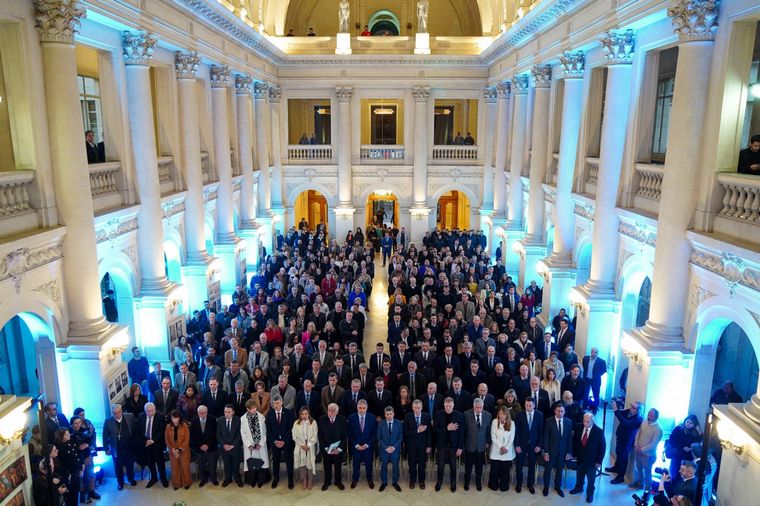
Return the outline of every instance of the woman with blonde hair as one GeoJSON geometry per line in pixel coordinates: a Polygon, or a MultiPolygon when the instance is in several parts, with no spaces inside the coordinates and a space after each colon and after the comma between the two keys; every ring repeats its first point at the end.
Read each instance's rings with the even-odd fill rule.
{"type": "Polygon", "coordinates": [[[491,427],[491,444],[489,457],[491,465],[488,483],[488,487],[492,490],[498,490],[503,492],[509,490],[512,462],[515,458],[514,442],[515,432],[515,425],[510,415],[509,409],[505,406],[501,406],[498,410],[491,427]]]}
{"type": "Polygon", "coordinates": [[[548,392],[549,400],[549,405],[553,405],[557,401],[562,400],[561,395],[561,384],[557,378],[553,368],[548,368],[545,373],[545,377],[540,384],[540,388],[545,390],[548,392]]]}
{"type": "Polygon", "coordinates": [[[294,460],[294,468],[301,474],[302,490],[310,490],[313,485],[313,480],[316,473],[316,454],[318,447],[318,430],[317,423],[313,419],[308,408],[304,406],[299,410],[299,417],[294,424],[292,434],[295,445],[294,460]]]}

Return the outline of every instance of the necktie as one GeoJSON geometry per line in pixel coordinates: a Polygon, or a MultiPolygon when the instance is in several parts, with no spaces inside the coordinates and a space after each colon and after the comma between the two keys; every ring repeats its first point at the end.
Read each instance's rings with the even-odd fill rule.
{"type": "Polygon", "coordinates": [[[416,417],[416,421],[418,428],[421,424],[421,420],[419,416],[416,417]]]}
{"type": "Polygon", "coordinates": [[[163,391],[163,399],[164,409],[166,409],[167,397],[168,393],[167,391],[163,391]]]}
{"type": "Polygon", "coordinates": [[[216,402],[216,391],[215,391],[213,392],[212,393],[212,401],[216,402]]]}
{"type": "Polygon", "coordinates": [[[364,416],[361,416],[360,419],[360,431],[363,432],[364,430],[364,425],[365,427],[364,420],[364,416]]]}
{"type": "Polygon", "coordinates": [[[557,420],[557,424],[560,437],[561,439],[562,435],[562,424],[560,420],[557,420]]]}
{"type": "Polygon", "coordinates": [[[310,394],[308,393],[306,393],[305,396],[305,404],[308,405],[309,403],[310,398],[310,394]]]}
{"type": "Polygon", "coordinates": [[[277,423],[280,424],[281,422],[281,412],[277,412],[276,415],[277,415],[276,419],[277,417],[277,423]]]}
{"type": "Polygon", "coordinates": [[[187,378],[186,374],[183,373],[183,387],[186,386],[187,382],[187,378]]]}
{"type": "Polygon", "coordinates": [[[388,430],[390,434],[392,430],[392,424],[390,421],[388,424],[388,430]]]}
{"type": "Polygon", "coordinates": [[[411,375],[410,378],[410,387],[411,395],[414,396],[416,391],[415,388],[415,375],[411,375]]]}
{"type": "Polygon", "coordinates": [[[238,394],[238,404],[241,404],[242,402],[242,394],[238,394]]]}
{"type": "Polygon", "coordinates": [[[227,422],[227,431],[230,432],[231,432],[231,420],[228,419],[227,422]]]}
{"type": "Polygon", "coordinates": [[[146,429],[146,433],[145,435],[146,439],[153,439],[151,438],[152,430],[152,418],[154,417],[148,417],[148,420],[146,429]]]}
{"type": "Polygon", "coordinates": [[[537,407],[538,405],[538,396],[537,392],[534,392],[533,397],[533,401],[534,407],[537,407]]]}
{"type": "Polygon", "coordinates": [[[585,447],[588,439],[588,430],[587,427],[584,431],[581,442],[583,447],[585,447]]]}
{"type": "Polygon", "coordinates": [[[532,420],[533,416],[531,412],[529,415],[528,413],[528,423],[529,431],[532,426],[532,420]]]}
{"type": "Polygon", "coordinates": [[[547,343],[546,345],[546,349],[545,354],[546,358],[549,358],[550,356],[550,343],[547,343]]]}
{"type": "Polygon", "coordinates": [[[233,360],[237,360],[237,351],[233,350],[232,357],[233,355],[233,360]]]}
{"type": "Polygon", "coordinates": [[[477,415],[477,427],[480,428],[481,426],[481,420],[480,415],[477,415]]]}
{"type": "Polygon", "coordinates": [[[431,416],[433,415],[434,403],[434,399],[435,398],[431,397],[429,399],[429,412],[431,415],[431,416]]]}
{"type": "Polygon", "coordinates": [[[489,358],[489,369],[493,369],[493,358],[489,358]]]}
{"type": "Polygon", "coordinates": [[[353,396],[353,401],[356,406],[358,399],[358,397],[357,393],[354,393],[353,396]]]}

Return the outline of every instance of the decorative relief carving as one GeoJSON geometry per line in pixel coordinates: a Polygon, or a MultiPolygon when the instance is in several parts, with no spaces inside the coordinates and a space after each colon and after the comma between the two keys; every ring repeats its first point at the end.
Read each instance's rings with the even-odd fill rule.
{"type": "Polygon", "coordinates": [[[201,59],[197,51],[189,52],[185,53],[178,50],[175,54],[175,68],[178,79],[195,79],[199,64],[201,59]]]}
{"type": "Polygon", "coordinates": [[[62,297],[60,287],[57,279],[54,280],[39,286],[33,289],[33,291],[41,293],[45,295],[54,302],[59,312],[63,311],[62,310],[62,297]]]}
{"type": "Polygon", "coordinates": [[[608,64],[631,64],[635,48],[635,32],[631,28],[623,32],[608,31],[600,38],[600,42],[605,52],[608,64]]]}
{"type": "Polygon", "coordinates": [[[130,260],[135,271],[138,267],[138,261],[136,249],[135,245],[129,245],[129,246],[121,250],[130,260]]]}
{"type": "Polygon", "coordinates": [[[253,91],[254,89],[254,99],[260,100],[267,99],[269,95],[269,83],[262,81],[255,81],[253,91]]]}
{"type": "Polygon", "coordinates": [[[511,89],[511,85],[508,81],[504,81],[496,84],[496,90],[498,99],[504,100],[510,98],[511,89]]]}
{"type": "Polygon", "coordinates": [[[54,245],[35,249],[23,248],[17,249],[6,254],[0,263],[0,280],[12,278],[17,295],[20,291],[22,282],[25,273],[33,269],[48,263],[62,258],[62,249],[59,243],[54,245]]]}
{"type": "Polygon", "coordinates": [[[751,311],[748,309],[747,311],[749,312],[759,327],[760,327],[760,314],[755,313],[751,311]]]}
{"type": "Polygon", "coordinates": [[[210,70],[210,82],[212,88],[225,88],[230,86],[230,82],[231,70],[229,66],[225,64],[226,65],[211,65],[210,70]]]}
{"type": "Polygon", "coordinates": [[[551,83],[552,68],[551,65],[534,65],[531,69],[531,76],[534,88],[546,88],[550,87],[551,83]]]}
{"type": "Polygon", "coordinates": [[[497,91],[495,86],[490,86],[484,88],[483,92],[486,103],[495,103],[497,99],[497,91]]]}
{"type": "Polygon", "coordinates": [[[251,75],[245,74],[237,74],[235,77],[235,85],[236,93],[244,95],[250,93],[253,85],[253,79],[251,75]]]}
{"type": "Polygon", "coordinates": [[[745,260],[732,254],[724,253],[720,256],[708,251],[696,249],[692,249],[690,256],[691,263],[704,268],[722,277],[725,281],[729,289],[729,292],[732,298],[739,284],[760,292],[760,271],[754,266],[748,265],[745,260]]]}
{"type": "Polygon", "coordinates": [[[414,86],[412,92],[415,102],[422,103],[426,103],[431,95],[431,91],[429,87],[414,86]]]}
{"type": "Polygon", "coordinates": [[[693,282],[690,288],[688,316],[687,321],[692,322],[697,309],[706,299],[718,295],[707,289],[702,287],[693,282]]]}
{"type": "Polygon", "coordinates": [[[618,273],[622,272],[623,267],[629,258],[635,254],[624,248],[619,249],[617,269],[618,273]]]}
{"type": "Polygon", "coordinates": [[[125,64],[130,65],[147,65],[152,58],[153,53],[153,49],[157,42],[155,36],[146,32],[138,32],[122,31],[123,55],[125,64]]]}
{"type": "Polygon", "coordinates": [[[351,100],[353,93],[353,88],[349,87],[336,87],[335,89],[336,99],[340,102],[348,102],[351,100]]]}
{"type": "Polygon", "coordinates": [[[594,206],[585,203],[581,204],[576,203],[574,207],[574,214],[590,221],[594,221],[594,214],[595,210],[594,206]]]}
{"type": "Polygon", "coordinates": [[[162,205],[163,219],[168,219],[172,217],[177,214],[181,213],[185,211],[185,205],[184,201],[175,201],[173,202],[168,202],[162,205]]]}
{"type": "Polygon", "coordinates": [[[667,11],[669,15],[676,34],[678,34],[680,41],[712,40],[718,27],[719,5],[719,0],[671,0],[671,6],[667,11]]]}
{"type": "Polygon", "coordinates": [[[99,243],[108,240],[112,240],[122,235],[132,231],[137,230],[138,225],[136,216],[127,220],[122,221],[117,218],[110,220],[102,227],[96,230],[96,241],[99,243]]]}
{"type": "Polygon", "coordinates": [[[560,63],[562,67],[563,74],[566,79],[582,79],[585,67],[585,57],[583,51],[578,51],[574,53],[565,52],[559,56],[560,63]]]}
{"type": "Polygon", "coordinates": [[[80,18],[86,17],[86,11],[77,0],[35,0],[36,14],[35,12],[36,26],[39,31],[41,42],[73,42],[74,36],[77,32],[81,22],[80,18]]]}
{"type": "Polygon", "coordinates": [[[216,200],[217,196],[217,188],[212,188],[214,189],[206,190],[204,192],[204,202],[208,202],[214,200],[216,200]]]}
{"type": "Polygon", "coordinates": [[[733,298],[738,284],[742,281],[745,269],[747,267],[743,259],[735,255],[724,252],[721,259],[723,266],[724,279],[729,289],[730,298],[733,298]]]}
{"type": "Polygon", "coordinates": [[[272,84],[269,88],[269,102],[275,104],[275,103],[279,103],[281,98],[281,87],[273,85],[272,84]]]}
{"type": "Polygon", "coordinates": [[[654,247],[656,246],[656,233],[643,224],[639,223],[633,224],[621,221],[619,225],[618,231],[623,234],[643,244],[654,247]]]}
{"type": "Polygon", "coordinates": [[[515,74],[512,79],[512,90],[514,94],[518,95],[522,95],[527,94],[529,87],[529,76],[526,74],[515,74]]]}

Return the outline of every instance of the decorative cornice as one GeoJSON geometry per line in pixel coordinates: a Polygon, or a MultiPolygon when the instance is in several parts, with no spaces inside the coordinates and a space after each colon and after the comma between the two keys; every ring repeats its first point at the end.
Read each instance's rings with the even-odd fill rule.
{"type": "Polygon", "coordinates": [[[253,84],[253,79],[251,75],[245,74],[236,74],[235,77],[235,87],[236,93],[241,95],[250,94],[253,84]]]}
{"type": "Polygon", "coordinates": [[[35,0],[34,5],[36,10],[35,15],[36,23],[40,36],[41,42],[54,42],[73,43],[74,36],[78,31],[77,29],[81,23],[81,18],[86,16],[86,10],[80,4],[78,0],[35,0]]]}
{"type": "Polygon", "coordinates": [[[693,248],[690,255],[690,263],[704,268],[715,273],[723,278],[728,288],[730,296],[734,296],[738,285],[743,285],[756,291],[760,291],[760,271],[756,266],[747,264],[744,259],[733,254],[724,252],[720,255],[715,253],[699,249],[693,248]]]}
{"type": "Polygon", "coordinates": [[[609,65],[620,64],[631,64],[635,48],[635,32],[632,28],[622,32],[608,31],[600,38],[600,42],[603,48],[609,65]]]}
{"type": "Polygon", "coordinates": [[[505,100],[510,98],[511,90],[511,83],[507,82],[508,81],[504,81],[496,84],[497,96],[499,100],[505,100]]]}
{"type": "Polygon", "coordinates": [[[254,99],[260,100],[268,98],[269,94],[268,90],[270,85],[265,81],[255,81],[253,91],[254,95],[254,99]]]}
{"type": "Polygon", "coordinates": [[[495,103],[497,99],[497,91],[495,86],[490,86],[483,89],[483,93],[486,103],[495,103]]]}
{"type": "Polygon", "coordinates": [[[586,219],[592,222],[594,221],[594,217],[595,209],[594,205],[584,203],[582,204],[576,203],[574,207],[574,214],[578,216],[586,219]]]}
{"type": "Polygon", "coordinates": [[[108,240],[113,240],[120,236],[129,232],[137,230],[138,226],[137,218],[134,217],[129,219],[122,221],[117,218],[110,220],[101,227],[96,230],[96,241],[99,243],[108,240]]]}
{"type": "Polygon", "coordinates": [[[185,211],[185,201],[174,201],[172,202],[167,202],[162,205],[162,219],[168,219],[176,215],[185,211]]]}
{"type": "Polygon", "coordinates": [[[45,264],[62,258],[62,248],[59,242],[54,244],[35,249],[25,248],[21,248],[11,251],[4,256],[0,262],[0,280],[12,278],[16,294],[20,293],[22,283],[25,273],[45,264]]]}
{"type": "Polygon", "coordinates": [[[177,51],[175,54],[175,68],[178,79],[183,79],[194,80],[198,69],[199,65],[201,59],[197,51],[185,52],[177,51]]]}
{"type": "Polygon", "coordinates": [[[427,103],[428,100],[431,94],[431,89],[428,87],[417,86],[413,88],[412,92],[415,102],[420,103],[427,103]]]}
{"type": "Polygon", "coordinates": [[[515,74],[512,79],[512,90],[515,95],[523,95],[527,94],[529,87],[529,76],[526,74],[515,74]]]}
{"type": "Polygon", "coordinates": [[[147,32],[138,32],[122,31],[123,55],[125,64],[130,65],[147,65],[152,58],[153,49],[157,42],[155,36],[147,32]]]}
{"type": "Polygon", "coordinates": [[[353,88],[349,87],[336,87],[335,89],[336,99],[340,102],[349,102],[353,95],[353,88]]]}
{"type": "Polygon", "coordinates": [[[55,279],[37,287],[33,289],[33,291],[41,293],[47,296],[50,300],[54,302],[54,303],[60,312],[62,309],[62,297],[60,287],[57,279],[55,279]]]}
{"type": "Polygon", "coordinates": [[[210,65],[210,82],[212,88],[226,88],[230,86],[230,82],[231,70],[228,65],[224,64],[225,65],[210,65]]]}
{"type": "Polygon", "coordinates": [[[681,42],[689,41],[708,40],[713,40],[716,31],[718,27],[719,6],[720,0],[671,0],[671,7],[668,8],[667,12],[671,19],[674,31],[678,35],[681,42]]]}
{"type": "Polygon", "coordinates": [[[268,98],[270,103],[274,104],[279,103],[281,98],[282,92],[281,87],[276,85],[269,85],[269,93],[268,98]]]}
{"type": "Polygon", "coordinates": [[[585,66],[585,57],[583,51],[578,51],[574,53],[568,52],[562,53],[559,58],[563,73],[564,79],[582,79],[585,66]]]}
{"type": "Polygon", "coordinates": [[[641,243],[652,247],[656,247],[656,232],[652,230],[644,224],[638,223],[633,224],[624,221],[621,221],[618,228],[618,232],[631,238],[641,243]]]}
{"type": "Polygon", "coordinates": [[[534,65],[531,69],[531,75],[533,86],[536,88],[546,88],[550,87],[551,83],[552,69],[551,65],[534,65]]]}

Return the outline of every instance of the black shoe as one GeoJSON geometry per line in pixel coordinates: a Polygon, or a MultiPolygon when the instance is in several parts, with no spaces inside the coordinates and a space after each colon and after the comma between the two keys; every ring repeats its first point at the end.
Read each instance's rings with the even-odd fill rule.
{"type": "Polygon", "coordinates": [[[437,482],[435,486],[435,490],[436,492],[440,491],[442,487],[442,483],[441,482],[437,482]]]}
{"type": "Polygon", "coordinates": [[[621,472],[621,474],[619,475],[610,482],[612,484],[619,484],[624,482],[624,477],[621,472]]]}
{"type": "Polygon", "coordinates": [[[560,488],[555,488],[555,490],[560,497],[564,497],[565,496],[563,490],[560,488]]]}
{"type": "Polygon", "coordinates": [[[186,490],[190,489],[190,486],[192,485],[188,485],[183,488],[186,490]]]}
{"type": "Polygon", "coordinates": [[[454,493],[456,492],[456,486],[457,485],[453,484],[451,486],[451,492],[454,493]]]}
{"type": "Polygon", "coordinates": [[[244,486],[244,484],[242,480],[240,479],[239,478],[236,482],[239,488],[245,487],[244,486]]]}
{"type": "Polygon", "coordinates": [[[272,481],[271,488],[274,489],[278,486],[279,480],[278,479],[275,479],[272,481]]]}
{"type": "Polygon", "coordinates": [[[575,495],[580,493],[583,492],[583,489],[581,489],[574,488],[568,492],[572,495],[575,495]]]}
{"type": "Polygon", "coordinates": [[[345,486],[341,483],[337,483],[336,486],[340,491],[343,491],[345,488],[345,486]]]}
{"type": "Polygon", "coordinates": [[[147,489],[151,488],[151,487],[157,483],[157,480],[153,479],[152,479],[150,480],[149,480],[146,486],[147,489]]]}
{"type": "Polygon", "coordinates": [[[593,501],[593,496],[587,496],[586,498],[586,502],[588,503],[592,503],[593,501]]]}
{"type": "Polygon", "coordinates": [[[476,487],[477,491],[482,491],[482,484],[476,484],[476,487]]]}
{"type": "Polygon", "coordinates": [[[179,488],[180,487],[174,487],[174,489],[176,492],[179,488]]]}
{"type": "Polygon", "coordinates": [[[350,488],[353,489],[357,486],[357,481],[352,481],[350,485],[350,488]]]}
{"type": "Polygon", "coordinates": [[[370,489],[374,489],[374,485],[375,486],[373,481],[372,480],[368,480],[368,485],[370,489]]]}
{"type": "Polygon", "coordinates": [[[231,482],[231,480],[224,480],[222,484],[221,483],[222,488],[226,488],[231,482]]]}
{"type": "Polygon", "coordinates": [[[119,483],[117,486],[117,488],[119,491],[123,490],[124,486],[124,484],[123,483],[119,483]]]}
{"type": "Polygon", "coordinates": [[[425,490],[426,486],[425,488],[425,484],[424,482],[420,482],[419,487],[421,490],[425,490]]]}
{"type": "Polygon", "coordinates": [[[93,490],[91,491],[89,491],[88,496],[89,494],[89,498],[97,500],[101,498],[101,497],[98,493],[93,490]]]}
{"type": "Polygon", "coordinates": [[[288,484],[288,489],[292,490],[294,487],[294,483],[293,481],[289,481],[288,484]]]}
{"type": "Polygon", "coordinates": [[[383,483],[379,488],[379,492],[383,492],[386,489],[387,485],[388,484],[383,483]]]}
{"type": "Polygon", "coordinates": [[[211,483],[215,486],[219,486],[219,482],[216,480],[212,480],[211,483]]]}
{"type": "Polygon", "coordinates": [[[199,484],[199,488],[205,487],[204,486],[207,482],[207,480],[201,480],[199,484]]]}
{"type": "Polygon", "coordinates": [[[549,489],[546,487],[544,487],[542,492],[543,494],[543,496],[547,497],[549,493],[549,489]]]}
{"type": "Polygon", "coordinates": [[[137,483],[135,480],[131,480],[130,483],[131,486],[134,487],[138,484],[137,483]]]}
{"type": "Polygon", "coordinates": [[[465,491],[469,491],[469,483],[465,483],[463,486],[463,487],[465,491]]]}
{"type": "Polygon", "coordinates": [[[517,493],[521,493],[521,485],[517,485],[515,488],[515,492],[517,493]]]}
{"type": "Polygon", "coordinates": [[[321,488],[322,491],[324,491],[328,490],[329,486],[329,483],[324,483],[321,488]]]}
{"type": "Polygon", "coordinates": [[[160,481],[161,482],[164,488],[168,488],[169,484],[168,480],[164,479],[160,481]]]}
{"type": "Polygon", "coordinates": [[[398,483],[395,483],[391,485],[393,486],[393,487],[397,492],[401,492],[401,488],[398,483]]]}
{"type": "Polygon", "coordinates": [[[535,489],[531,484],[530,486],[529,484],[528,489],[531,494],[535,494],[535,489]]]}
{"type": "Polygon", "coordinates": [[[410,482],[409,484],[409,488],[412,489],[416,488],[415,487],[415,483],[414,482],[410,482]]]}

